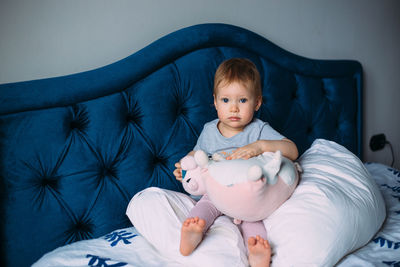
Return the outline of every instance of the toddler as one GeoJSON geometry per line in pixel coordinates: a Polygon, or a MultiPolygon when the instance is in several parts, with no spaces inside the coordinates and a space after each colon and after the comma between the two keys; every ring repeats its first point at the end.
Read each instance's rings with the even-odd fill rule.
{"type": "MultiPolygon", "coordinates": [[[[228,160],[241,158],[248,159],[268,151],[274,152],[280,150],[284,156],[292,160],[297,159],[298,153],[296,145],[276,131],[267,123],[253,117],[255,112],[259,109],[262,103],[262,97],[260,76],[255,65],[251,61],[241,58],[235,58],[224,61],[218,68],[214,79],[214,104],[219,118],[206,123],[199,137],[196,145],[189,155],[193,155],[195,150],[202,150],[210,155],[218,153],[228,160]]],[[[222,215],[211,202],[205,193],[193,208],[188,217],[183,223],[181,230],[180,251],[182,255],[190,255],[202,240],[205,233],[218,216],[222,215]]],[[[244,222],[240,225],[243,238],[247,246],[249,263],[251,267],[262,266],[270,266],[271,249],[266,237],[266,230],[262,221],[256,222],[244,222]]],[[[179,161],[174,172],[176,179],[182,181],[182,171],[179,161]]]]}

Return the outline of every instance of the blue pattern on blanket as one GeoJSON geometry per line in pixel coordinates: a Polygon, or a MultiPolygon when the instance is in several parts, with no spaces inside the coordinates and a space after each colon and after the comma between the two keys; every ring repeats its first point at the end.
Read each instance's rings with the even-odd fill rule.
{"type": "MultiPolygon", "coordinates": [[[[400,193],[400,186],[390,186],[387,184],[383,184],[380,186],[390,189],[396,193],[400,193]]],[[[394,197],[396,197],[395,195],[394,197]]]]}
{"type": "Polygon", "coordinates": [[[123,241],[124,244],[131,244],[131,242],[127,239],[130,239],[137,236],[137,234],[132,233],[125,230],[121,230],[123,231],[115,231],[107,235],[103,238],[109,242],[111,242],[110,246],[115,246],[120,242],[118,241],[123,241]]]}
{"type": "MultiPolygon", "coordinates": [[[[387,196],[390,196],[396,199],[400,202],[400,195],[398,195],[400,192],[400,186],[395,183],[400,183],[400,180],[396,180],[396,178],[400,178],[400,171],[392,168],[387,168],[388,172],[392,175],[393,175],[393,179],[389,182],[396,182],[391,184],[383,183],[381,185],[382,191],[386,189],[387,190],[388,190],[387,196]],[[391,192],[393,193],[388,193],[391,192]]],[[[372,240],[376,244],[381,248],[393,250],[397,250],[400,249],[400,242],[397,242],[381,236],[379,236],[372,240]]],[[[382,261],[383,264],[394,267],[400,267],[400,261],[392,260],[394,261],[382,261]]],[[[394,214],[398,215],[400,214],[400,210],[396,211],[394,211],[394,214]]]]}
{"type": "MultiPolygon", "coordinates": [[[[387,184],[382,184],[381,187],[385,187],[389,189],[395,193],[400,193],[400,186],[390,186],[387,184]]],[[[390,172],[395,176],[399,177],[400,179],[400,171],[396,170],[397,169],[388,168],[389,172],[390,172]]],[[[397,199],[400,203],[400,195],[392,195],[392,197],[397,199]]],[[[400,210],[393,212],[396,214],[400,214],[400,210]]],[[[397,183],[400,183],[400,180],[397,180],[397,183]]]]}
{"type": "Polygon", "coordinates": [[[90,259],[88,263],[88,266],[97,267],[118,267],[127,265],[127,263],[123,262],[118,262],[114,264],[107,264],[106,262],[112,260],[109,258],[102,258],[98,256],[89,254],[85,256],[90,259]]]}
{"type": "Polygon", "coordinates": [[[382,237],[378,237],[373,240],[375,243],[379,243],[380,247],[386,247],[391,249],[393,247],[394,250],[396,250],[400,248],[400,242],[396,242],[386,239],[382,237]]]}
{"type": "MultiPolygon", "coordinates": [[[[392,168],[388,168],[389,171],[393,173],[393,174],[399,178],[400,178],[400,171],[392,168]]],[[[400,182],[399,180],[398,182],[400,182]]]]}
{"type": "Polygon", "coordinates": [[[384,261],[381,263],[387,264],[385,265],[396,267],[400,267],[400,261],[384,261]]]}
{"type": "MultiPolygon", "coordinates": [[[[398,242],[384,238],[380,236],[372,240],[381,247],[383,247],[396,250],[400,248],[400,242],[398,242]]],[[[385,183],[386,184],[381,184],[382,189],[386,188],[396,194],[391,194],[392,197],[400,201],[400,195],[395,195],[399,193],[400,193],[400,186],[394,185],[389,185],[385,183]]],[[[400,177],[400,173],[397,169],[387,168],[388,171],[396,177],[400,177]]],[[[385,261],[382,263],[392,266],[396,266],[400,267],[400,262],[390,261],[385,261]]],[[[400,214],[400,211],[396,211],[393,213],[397,214],[400,214]]],[[[395,182],[400,183],[400,179],[395,182]]]]}

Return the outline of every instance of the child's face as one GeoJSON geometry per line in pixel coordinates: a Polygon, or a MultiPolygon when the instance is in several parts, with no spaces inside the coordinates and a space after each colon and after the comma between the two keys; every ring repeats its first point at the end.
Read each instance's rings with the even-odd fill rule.
{"type": "Polygon", "coordinates": [[[254,112],[258,110],[261,104],[261,97],[257,97],[253,91],[253,90],[248,89],[243,85],[237,82],[230,83],[222,83],[221,87],[218,88],[216,93],[214,96],[214,104],[218,114],[218,117],[220,121],[218,127],[221,133],[225,136],[231,136],[243,130],[253,119],[254,112]]]}

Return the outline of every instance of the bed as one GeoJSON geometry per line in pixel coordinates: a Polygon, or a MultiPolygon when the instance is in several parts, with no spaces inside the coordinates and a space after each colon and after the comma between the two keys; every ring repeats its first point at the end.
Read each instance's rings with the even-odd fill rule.
{"type": "Polygon", "coordinates": [[[174,164],[193,148],[204,123],[216,118],[212,96],[213,75],[219,63],[231,57],[244,57],[253,61],[261,72],[263,87],[263,103],[256,115],[296,143],[301,154],[299,161],[305,170],[297,191],[282,209],[265,221],[273,251],[272,266],[283,266],[290,261],[292,266],[400,266],[400,175],[398,170],[379,164],[362,162],[362,67],[358,62],[349,60],[312,60],[285,51],[261,36],[242,28],[224,24],[201,24],[182,29],[169,34],[123,60],[101,68],[67,76],[0,85],[0,158],[1,266],[228,266],[245,266],[247,262],[242,241],[230,219],[222,215],[198,254],[184,258],[176,254],[176,235],[169,227],[178,227],[179,221],[193,203],[172,175],[174,164]],[[141,202],[141,192],[153,190],[155,199],[141,202]],[[292,205],[298,197],[303,206],[292,205]],[[146,217],[149,211],[153,212],[154,220],[146,217]],[[314,206],[320,199],[326,206],[314,206]],[[297,220],[311,217],[315,222],[297,220]],[[225,243],[226,249],[215,249],[225,243]]]}

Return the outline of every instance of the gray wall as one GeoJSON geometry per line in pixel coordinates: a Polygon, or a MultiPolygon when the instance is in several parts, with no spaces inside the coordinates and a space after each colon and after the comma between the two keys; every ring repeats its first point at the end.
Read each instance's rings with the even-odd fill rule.
{"type": "Polygon", "coordinates": [[[0,0],[0,83],[12,82],[70,74],[99,67],[114,62],[127,56],[166,34],[186,26],[208,22],[221,22],[241,26],[260,34],[287,50],[306,57],[322,59],[355,59],[361,62],[364,68],[365,80],[364,108],[365,112],[364,141],[364,160],[390,164],[391,160],[390,150],[387,145],[382,151],[372,152],[368,146],[369,138],[375,133],[385,133],[396,154],[396,167],[400,169],[400,127],[399,123],[400,105],[400,0],[394,0],[298,0],[241,0],[203,0],[199,1],[183,0],[156,1],[152,0],[141,1],[115,0],[0,0]]]}

